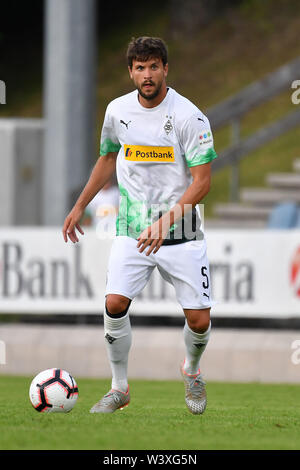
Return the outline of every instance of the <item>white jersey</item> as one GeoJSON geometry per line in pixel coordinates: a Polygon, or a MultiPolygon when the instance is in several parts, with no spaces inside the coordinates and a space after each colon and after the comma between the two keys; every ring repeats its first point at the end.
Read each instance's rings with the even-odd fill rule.
{"type": "MultiPolygon", "coordinates": [[[[194,104],[169,87],[165,99],[155,108],[145,108],[139,103],[137,90],[113,100],[107,107],[101,135],[100,156],[118,151],[117,162],[117,177],[120,193],[119,215],[117,221],[117,235],[125,235],[135,238],[146,228],[178,202],[192,181],[192,177],[189,168],[212,161],[217,156],[214,150],[212,133],[208,119],[194,104]]],[[[173,244],[204,237],[200,228],[200,216],[198,208],[185,215],[183,219],[172,226],[164,244],[173,244]]]]}

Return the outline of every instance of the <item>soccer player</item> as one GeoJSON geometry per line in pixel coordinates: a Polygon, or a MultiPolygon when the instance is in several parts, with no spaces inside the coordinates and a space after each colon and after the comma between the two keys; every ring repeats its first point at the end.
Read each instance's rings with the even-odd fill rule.
{"type": "Polygon", "coordinates": [[[141,37],[130,41],[127,52],[129,74],[136,89],[132,92],[113,100],[107,107],[101,135],[100,156],[85,187],[64,223],[63,234],[65,241],[79,242],[76,230],[83,234],[79,222],[85,207],[110,178],[116,168],[120,197],[119,212],[116,225],[116,236],[113,242],[108,266],[105,299],[104,326],[105,341],[112,373],[111,389],[90,411],[94,413],[109,413],[128,405],[130,400],[127,372],[128,356],[131,344],[131,328],[128,310],[131,302],[144,288],[156,265],[163,278],[174,286],[177,298],[185,315],[184,337],[185,355],[181,370],[185,388],[185,403],[192,414],[202,414],[206,407],[206,396],[205,383],[199,367],[199,362],[208,342],[211,328],[210,317],[211,302],[209,268],[206,251],[206,243],[202,229],[198,204],[210,190],[211,162],[217,155],[214,150],[212,133],[208,119],[194,104],[167,85],[168,64],[167,47],[161,38],[141,37]]]}

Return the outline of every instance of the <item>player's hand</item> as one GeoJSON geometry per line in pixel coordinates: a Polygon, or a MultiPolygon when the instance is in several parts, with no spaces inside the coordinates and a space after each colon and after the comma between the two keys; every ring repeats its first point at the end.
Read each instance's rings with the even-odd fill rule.
{"type": "Polygon", "coordinates": [[[152,253],[152,250],[154,255],[158,251],[167,235],[169,231],[170,227],[170,220],[166,213],[164,215],[150,226],[145,229],[140,235],[137,240],[138,240],[137,249],[138,247],[141,254],[148,246],[149,248],[145,254],[148,256],[152,253]]]}
{"type": "Polygon", "coordinates": [[[76,229],[84,236],[84,232],[81,227],[79,223],[80,220],[83,214],[83,210],[75,206],[74,207],[65,220],[62,231],[64,240],[66,243],[68,240],[68,238],[74,243],[78,242],[79,240],[76,233],[76,229]]]}

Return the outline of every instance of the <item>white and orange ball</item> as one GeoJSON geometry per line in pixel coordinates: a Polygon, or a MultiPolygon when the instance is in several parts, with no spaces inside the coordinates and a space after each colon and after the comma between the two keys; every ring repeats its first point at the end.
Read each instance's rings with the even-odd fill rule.
{"type": "Polygon", "coordinates": [[[40,372],[32,381],[29,391],[29,396],[33,407],[39,412],[61,412],[65,413],[71,411],[76,403],[78,396],[78,387],[74,378],[69,373],[62,369],[54,368],[40,372]]]}

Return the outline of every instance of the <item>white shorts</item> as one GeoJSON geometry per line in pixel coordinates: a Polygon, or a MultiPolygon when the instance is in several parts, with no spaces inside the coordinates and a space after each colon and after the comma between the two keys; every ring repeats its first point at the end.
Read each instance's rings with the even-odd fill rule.
{"type": "Polygon", "coordinates": [[[157,253],[146,256],[147,247],[142,254],[137,247],[137,240],[127,236],[117,236],[113,243],[111,251],[107,273],[107,282],[105,295],[112,294],[122,295],[132,300],[141,293],[149,279],[152,272],[156,265],[163,278],[174,286],[177,299],[183,309],[206,309],[212,306],[211,300],[209,266],[207,258],[205,240],[191,241],[182,244],[161,246],[157,253]]]}

